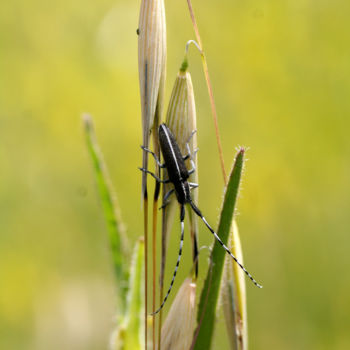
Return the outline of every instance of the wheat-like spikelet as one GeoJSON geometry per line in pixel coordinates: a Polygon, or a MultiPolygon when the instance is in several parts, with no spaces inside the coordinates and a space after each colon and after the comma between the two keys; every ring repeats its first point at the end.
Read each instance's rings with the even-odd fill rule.
{"type": "MultiPolygon", "coordinates": [[[[149,140],[153,125],[156,112],[160,117],[162,110],[162,103],[164,91],[166,56],[166,30],[165,17],[164,0],[142,0],[141,5],[138,33],[139,34],[138,43],[138,53],[139,75],[141,102],[143,137],[143,146],[149,148],[149,140]]],[[[145,151],[143,154],[143,168],[148,169],[148,155],[145,151]]],[[[143,194],[146,189],[146,174],[144,173],[142,182],[143,194]]]]}

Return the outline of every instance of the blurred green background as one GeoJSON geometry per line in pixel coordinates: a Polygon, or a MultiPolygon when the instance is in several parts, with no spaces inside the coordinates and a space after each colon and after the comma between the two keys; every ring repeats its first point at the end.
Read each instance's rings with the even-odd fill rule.
{"type": "MultiPolygon", "coordinates": [[[[142,234],[142,217],[140,205],[140,174],[137,168],[141,160],[141,138],[137,59],[137,35],[139,1],[122,0],[82,1],[11,0],[0,3],[0,349],[105,349],[114,323],[115,308],[114,281],[106,230],[82,131],[80,114],[89,111],[94,117],[97,134],[116,189],[132,243],[142,234]]],[[[264,286],[262,291],[247,282],[250,340],[251,349],[350,349],[350,283],[349,264],[350,162],[349,122],[350,104],[350,1],[277,0],[221,1],[193,0],[213,84],[226,165],[229,170],[237,144],[250,147],[242,191],[238,206],[238,219],[247,267],[264,286]]],[[[191,47],[190,62],[198,113],[200,207],[212,223],[216,222],[222,197],[223,187],[207,93],[198,53],[191,47]]],[[[195,38],[185,1],[166,1],[168,44],[167,101],[183,55],[186,41],[195,38]]],[[[225,333],[222,313],[219,311],[215,349],[225,348],[225,333]]],[[[190,266],[190,243],[187,237],[184,261],[176,285],[180,285],[190,266]]],[[[211,236],[202,224],[200,245],[211,243],[211,236]]],[[[177,258],[174,250],[168,259],[169,275],[177,258]]],[[[178,225],[171,240],[178,245],[178,225]]],[[[207,266],[206,253],[200,264],[207,266]]]]}

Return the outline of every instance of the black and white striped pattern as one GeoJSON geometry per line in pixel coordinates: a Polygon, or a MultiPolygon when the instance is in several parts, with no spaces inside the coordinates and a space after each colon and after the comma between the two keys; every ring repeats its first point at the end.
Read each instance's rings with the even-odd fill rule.
{"type": "Polygon", "coordinates": [[[185,210],[184,205],[181,205],[180,214],[181,234],[179,251],[177,261],[173,275],[169,288],[165,297],[160,307],[155,312],[151,314],[152,316],[158,313],[163,307],[167,300],[173,286],[177,272],[180,262],[182,254],[183,243],[184,237],[184,226],[185,210]]]}
{"type": "Polygon", "coordinates": [[[190,204],[195,213],[201,218],[210,231],[214,236],[215,238],[221,245],[225,250],[234,260],[246,274],[250,279],[257,287],[262,288],[262,287],[252,276],[238,260],[231,252],[228,247],[224,244],[220,238],[216,233],[211,227],[201,212],[195,205],[191,200],[190,204]]]}

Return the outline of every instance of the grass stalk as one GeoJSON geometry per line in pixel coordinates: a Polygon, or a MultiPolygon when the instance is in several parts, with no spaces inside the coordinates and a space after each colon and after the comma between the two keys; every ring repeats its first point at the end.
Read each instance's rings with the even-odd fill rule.
{"type": "MultiPolygon", "coordinates": [[[[158,195],[160,188],[159,182],[156,182],[155,194],[153,204],[153,217],[152,215],[153,220],[152,231],[153,229],[152,236],[152,290],[152,312],[156,311],[156,248],[157,226],[158,204],[158,195]]],[[[153,316],[152,333],[152,339],[153,349],[157,348],[156,347],[156,329],[155,316],[153,316]]]]}
{"type": "Polygon", "coordinates": [[[93,125],[93,121],[90,115],[86,114],[82,116],[88,151],[92,161],[98,190],[108,230],[115,274],[117,282],[117,294],[120,300],[120,305],[123,314],[127,289],[128,270],[124,266],[123,262],[127,257],[127,249],[125,227],[122,221],[119,205],[111,183],[107,167],[104,161],[102,153],[98,145],[93,125]]]}
{"type": "Polygon", "coordinates": [[[143,345],[142,334],[140,331],[142,330],[142,310],[145,303],[143,290],[144,268],[143,261],[144,249],[143,244],[144,246],[143,238],[140,238],[135,246],[133,257],[131,264],[131,273],[129,283],[129,289],[127,301],[127,310],[124,322],[124,335],[123,350],[136,349],[134,350],[142,349],[143,345]]]}
{"type": "Polygon", "coordinates": [[[211,111],[214,123],[217,144],[222,172],[225,186],[227,183],[227,177],[225,168],[222,148],[221,141],[218,124],[218,120],[214,98],[213,91],[208,68],[206,57],[204,53],[201,39],[196,19],[194,13],[192,5],[191,0],[187,0],[187,2],[191,19],[195,33],[196,38],[197,42],[200,47],[201,57],[203,69],[208,90],[211,108],[211,111]]]}
{"type": "Polygon", "coordinates": [[[148,205],[147,186],[145,187],[146,191],[145,190],[143,200],[144,222],[144,266],[145,270],[144,291],[145,304],[144,311],[144,325],[145,335],[144,333],[145,341],[145,349],[147,349],[148,339],[148,324],[147,320],[148,314],[148,205]]]}
{"type": "MultiPolygon", "coordinates": [[[[156,309],[156,265],[157,249],[156,251],[157,243],[157,233],[158,211],[158,203],[160,191],[160,183],[157,181],[155,181],[155,186],[154,190],[153,203],[152,228],[152,314],[156,309]]],[[[158,159],[160,159],[160,148],[158,136],[158,129],[160,124],[163,98],[162,96],[158,96],[158,100],[155,115],[153,127],[153,144],[154,152],[158,159]]],[[[154,314],[152,325],[152,338],[153,350],[155,350],[157,345],[156,338],[156,318],[154,314]]],[[[161,174],[160,172],[160,168],[156,162],[155,167],[155,174],[160,178],[161,174]]],[[[161,80],[161,85],[159,91],[161,95],[164,93],[164,80],[161,80]]]]}

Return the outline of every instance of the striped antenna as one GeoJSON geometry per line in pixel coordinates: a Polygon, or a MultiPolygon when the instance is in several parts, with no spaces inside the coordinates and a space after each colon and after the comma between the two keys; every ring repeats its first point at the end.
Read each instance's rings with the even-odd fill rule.
{"type": "Polygon", "coordinates": [[[169,288],[165,297],[161,305],[156,311],[151,314],[151,316],[156,315],[163,307],[167,300],[173,286],[177,272],[180,262],[182,254],[183,243],[184,237],[184,228],[185,210],[184,205],[181,205],[180,209],[180,213],[181,233],[180,244],[178,256],[177,261],[171,282],[169,288]]]}
{"type": "Polygon", "coordinates": [[[238,260],[231,252],[228,247],[224,244],[220,238],[216,233],[211,227],[197,206],[191,201],[190,204],[195,213],[201,218],[212,234],[213,234],[215,238],[221,245],[225,250],[234,260],[240,267],[250,279],[258,288],[262,288],[262,284],[261,286],[253,277],[238,260]]]}

